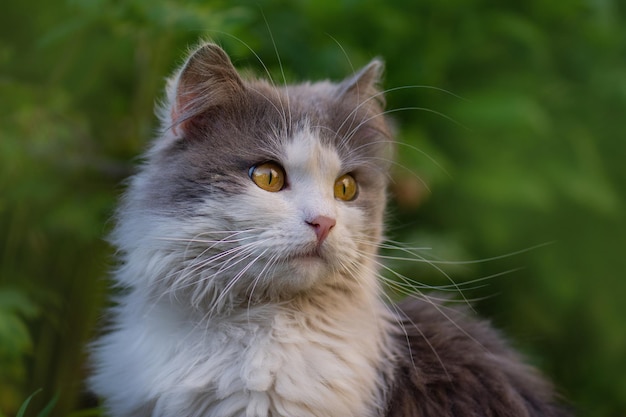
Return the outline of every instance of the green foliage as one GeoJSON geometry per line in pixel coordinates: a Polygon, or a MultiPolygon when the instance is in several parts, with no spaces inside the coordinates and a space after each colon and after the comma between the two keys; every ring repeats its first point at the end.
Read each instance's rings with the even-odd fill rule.
{"type": "Polygon", "coordinates": [[[5,404],[20,394],[16,390],[15,384],[24,379],[26,374],[25,356],[32,353],[33,347],[32,339],[24,319],[37,317],[39,311],[36,305],[19,291],[9,288],[0,288],[0,393],[0,398],[5,404]]]}
{"type": "MultiPolygon", "coordinates": [[[[418,253],[425,258],[449,261],[486,260],[468,263],[389,262],[396,271],[427,285],[448,285],[454,280],[479,311],[492,318],[562,389],[584,415],[614,417],[626,414],[626,334],[623,330],[626,258],[625,190],[626,125],[622,122],[626,101],[626,10],[621,2],[450,0],[436,2],[405,0],[242,1],[237,6],[225,1],[69,0],[62,2],[29,1],[6,4],[0,16],[0,354],[0,412],[13,416],[28,393],[45,386],[45,392],[33,398],[26,414],[45,409],[50,392],[62,392],[51,416],[99,415],[92,403],[81,395],[86,343],[94,333],[103,303],[111,250],[104,241],[121,182],[155,130],[154,103],[162,93],[163,78],[178,64],[186,48],[202,38],[215,38],[229,51],[238,67],[264,73],[256,52],[277,82],[315,78],[339,79],[378,55],[386,59],[387,106],[398,125],[398,164],[394,172],[389,237],[408,246],[431,247],[418,253]]],[[[408,255],[389,250],[391,258],[408,255]]]]}

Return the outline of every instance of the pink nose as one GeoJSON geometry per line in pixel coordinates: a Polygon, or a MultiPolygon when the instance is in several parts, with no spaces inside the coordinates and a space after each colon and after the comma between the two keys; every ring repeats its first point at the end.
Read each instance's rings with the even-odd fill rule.
{"type": "Polygon", "coordinates": [[[317,236],[318,240],[318,244],[321,244],[325,240],[328,235],[330,231],[336,224],[336,219],[325,216],[318,216],[307,222],[314,230],[317,236]]]}

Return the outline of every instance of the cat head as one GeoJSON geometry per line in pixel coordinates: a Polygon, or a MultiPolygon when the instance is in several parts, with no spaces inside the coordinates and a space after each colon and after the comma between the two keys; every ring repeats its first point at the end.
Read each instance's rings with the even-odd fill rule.
{"type": "Polygon", "coordinates": [[[368,284],[361,282],[365,276],[375,277],[374,257],[381,239],[386,186],[392,147],[391,133],[383,115],[383,96],[377,86],[382,72],[382,62],[374,60],[354,75],[338,83],[326,81],[278,86],[269,80],[245,79],[237,72],[225,52],[215,44],[205,44],[195,50],[168,83],[166,104],[161,109],[162,132],[147,154],[145,163],[129,186],[113,238],[125,261],[117,278],[126,286],[148,288],[156,293],[188,294],[192,304],[216,306],[284,299],[325,286],[350,289],[368,284]]]}

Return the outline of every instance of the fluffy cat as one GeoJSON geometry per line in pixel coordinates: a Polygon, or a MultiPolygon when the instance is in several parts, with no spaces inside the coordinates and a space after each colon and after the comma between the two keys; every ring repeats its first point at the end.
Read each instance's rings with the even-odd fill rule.
{"type": "Polygon", "coordinates": [[[112,313],[112,329],[92,345],[93,373],[88,384],[103,400],[109,415],[117,417],[280,417],[326,417],[567,416],[556,403],[551,387],[532,369],[522,364],[492,328],[463,311],[414,297],[396,306],[384,303],[378,277],[377,251],[382,238],[386,185],[393,148],[392,135],[383,114],[383,94],[377,87],[383,66],[378,59],[339,84],[326,81],[278,87],[267,81],[241,78],[222,49],[211,43],[198,47],[167,84],[167,101],[161,110],[162,129],[138,174],[132,178],[120,209],[112,239],[122,261],[114,277],[121,292],[112,313]]]}

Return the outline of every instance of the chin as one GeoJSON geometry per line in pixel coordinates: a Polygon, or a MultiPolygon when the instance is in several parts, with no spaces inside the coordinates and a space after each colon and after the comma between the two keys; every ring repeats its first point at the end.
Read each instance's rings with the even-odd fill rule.
{"type": "Polygon", "coordinates": [[[280,293],[281,298],[287,297],[291,297],[303,291],[309,290],[327,279],[333,272],[333,268],[329,265],[328,261],[316,255],[304,256],[291,257],[282,265],[277,269],[276,274],[273,274],[272,281],[268,285],[274,288],[276,293],[280,293]]]}

